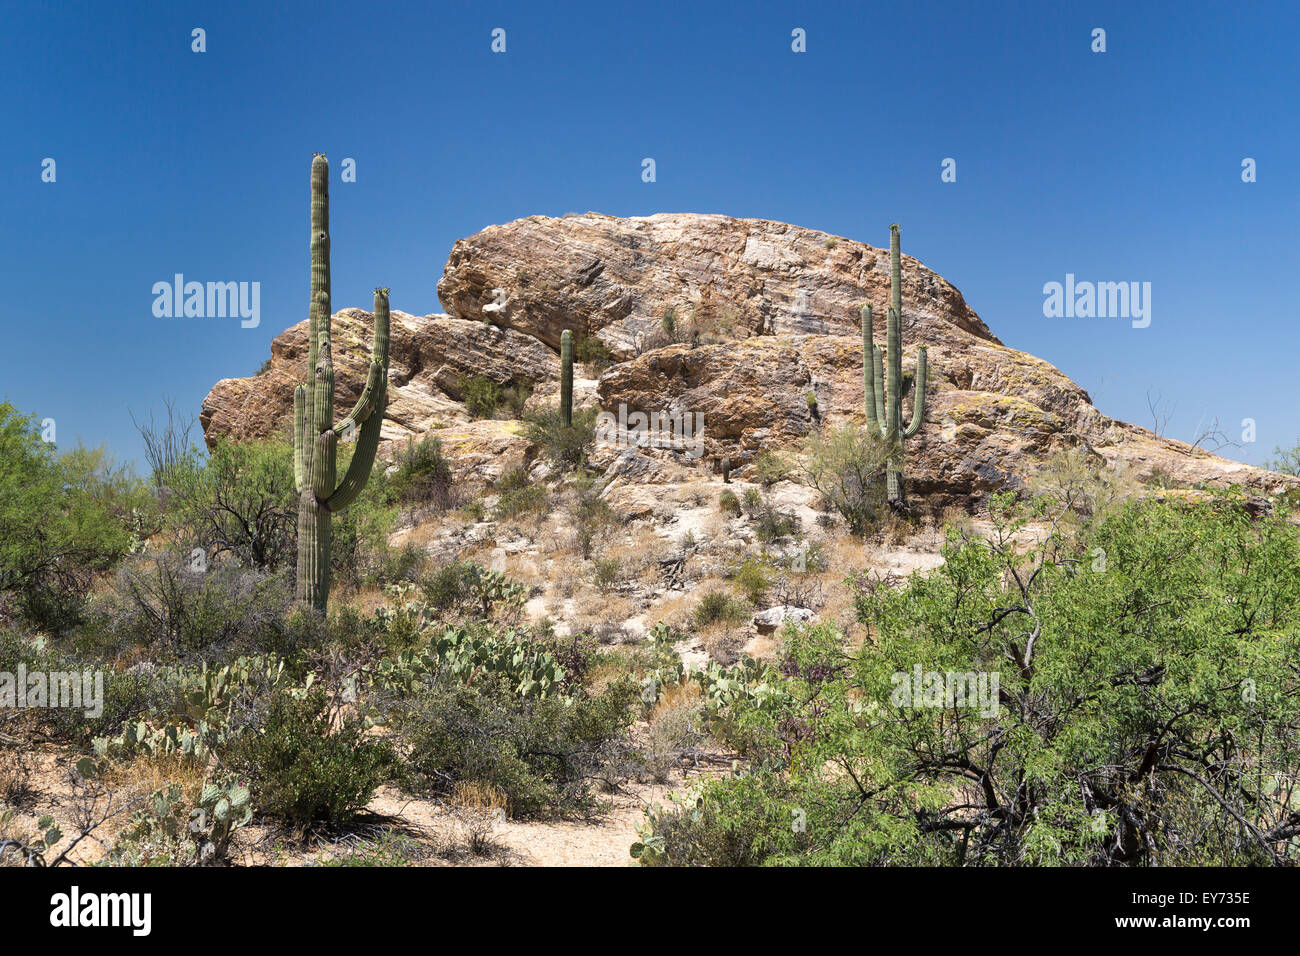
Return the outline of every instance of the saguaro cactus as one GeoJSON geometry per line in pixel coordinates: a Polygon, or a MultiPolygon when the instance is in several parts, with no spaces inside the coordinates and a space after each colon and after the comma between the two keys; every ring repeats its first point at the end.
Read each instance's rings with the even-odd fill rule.
{"type": "Polygon", "coordinates": [[[925,345],[919,347],[913,390],[913,412],[910,424],[902,429],[901,265],[900,260],[900,232],[897,223],[890,226],[890,276],[891,298],[888,314],[886,351],[884,357],[873,341],[872,310],[870,304],[862,306],[864,401],[868,426],[877,430],[889,449],[886,470],[887,500],[895,507],[902,507],[904,494],[903,448],[905,439],[913,437],[920,429],[923,420],[926,392],[927,350],[925,345]]]}
{"type": "Polygon", "coordinates": [[[374,294],[374,337],[368,376],[360,398],[348,416],[333,424],[334,378],[331,345],[330,257],[328,190],[329,168],[324,154],[316,154],[311,165],[311,293],[307,379],[294,390],[294,474],[299,497],[297,587],[297,601],[324,613],[330,586],[330,552],[331,516],[352,503],[368,481],[377,450],[385,407],[389,352],[389,289],[377,288],[374,294]],[[344,478],[336,483],[336,455],[338,442],[356,437],[356,447],[344,478]]]}
{"type": "Polygon", "coordinates": [[[571,331],[566,329],[562,332],[561,341],[561,389],[560,404],[561,422],[566,428],[572,425],[573,360],[573,344],[571,331]]]}

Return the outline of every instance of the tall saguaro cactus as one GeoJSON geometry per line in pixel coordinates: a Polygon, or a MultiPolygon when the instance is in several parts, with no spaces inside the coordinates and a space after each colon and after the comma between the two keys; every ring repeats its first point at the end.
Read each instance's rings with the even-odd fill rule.
{"type": "Polygon", "coordinates": [[[573,360],[573,344],[571,331],[567,329],[562,332],[561,341],[561,385],[560,408],[562,426],[568,427],[572,425],[573,360]]]}
{"type": "Polygon", "coordinates": [[[349,415],[337,423],[333,423],[334,379],[331,344],[330,257],[328,182],[330,169],[324,154],[316,154],[311,165],[311,293],[307,379],[294,390],[294,475],[299,498],[297,586],[297,601],[324,613],[330,586],[331,515],[352,503],[368,481],[378,446],[385,407],[389,352],[389,289],[377,288],[374,294],[374,336],[368,377],[360,398],[349,415]],[[356,437],[356,446],[345,476],[336,483],[336,455],[338,442],[356,437]]]}
{"type": "Polygon", "coordinates": [[[903,446],[905,440],[916,435],[922,424],[926,397],[927,347],[919,346],[913,392],[913,410],[911,422],[906,428],[902,427],[901,265],[899,225],[893,223],[890,228],[890,305],[888,310],[886,350],[884,356],[873,341],[872,310],[870,304],[862,306],[864,401],[868,427],[877,430],[888,447],[886,474],[887,501],[895,507],[902,507],[904,492],[903,446]]]}

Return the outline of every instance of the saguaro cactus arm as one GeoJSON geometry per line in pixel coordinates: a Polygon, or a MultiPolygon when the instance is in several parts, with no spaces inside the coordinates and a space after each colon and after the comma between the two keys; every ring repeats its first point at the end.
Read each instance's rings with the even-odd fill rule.
{"type": "Polygon", "coordinates": [[[387,289],[376,289],[374,301],[375,328],[371,367],[366,387],[352,413],[333,428],[336,435],[344,435],[359,422],[360,428],[352,458],[345,476],[326,503],[331,512],[339,512],[349,506],[364,488],[372,471],[380,438],[386,394],[390,318],[387,289]]]}
{"type": "Polygon", "coordinates": [[[879,427],[878,411],[875,400],[875,373],[874,346],[872,322],[872,307],[865,303],[860,309],[863,357],[864,408],[868,427],[872,429],[879,427]]]}
{"type": "Polygon", "coordinates": [[[294,450],[293,457],[295,488],[297,492],[301,493],[306,472],[305,455],[306,444],[304,440],[306,421],[306,410],[307,392],[305,384],[299,384],[294,391],[294,450]]]}
{"type": "Polygon", "coordinates": [[[913,391],[913,411],[912,420],[903,434],[904,439],[910,438],[917,434],[923,422],[926,394],[927,366],[927,349],[924,345],[918,349],[918,354],[913,391]]]}

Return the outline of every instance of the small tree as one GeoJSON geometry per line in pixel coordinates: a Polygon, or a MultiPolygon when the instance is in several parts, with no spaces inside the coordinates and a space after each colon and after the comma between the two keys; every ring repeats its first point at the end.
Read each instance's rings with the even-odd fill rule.
{"type": "Polygon", "coordinates": [[[168,504],[170,526],[184,542],[202,547],[210,557],[223,553],[232,555],[250,568],[275,570],[292,554],[296,499],[293,474],[285,446],[272,442],[237,442],[220,440],[205,463],[192,456],[171,469],[169,480],[174,493],[168,504]]]}
{"type": "Polygon", "coordinates": [[[883,481],[889,450],[885,442],[867,431],[846,425],[827,434],[820,431],[812,433],[805,441],[805,460],[803,469],[811,484],[845,520],[852,535],[865,536],[875,529],[885,503],[883,481]]]}

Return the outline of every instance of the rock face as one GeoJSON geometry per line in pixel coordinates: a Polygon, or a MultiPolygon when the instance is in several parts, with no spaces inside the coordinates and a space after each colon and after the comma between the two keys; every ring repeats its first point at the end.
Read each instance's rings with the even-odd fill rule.
{"type": "MultiPolygon", "coordinates": [[[[467,420],[461,400],[464,379],[481,375],[499,385],[522,384],[545,387],[559,377],[559,357],[530,335],[476,321],[466,321],[442,315],[416,316],[395,310],[391,313],[389,395],[382,435],[387,441],[421,435],[452,420],[467,420]]],[[[269,366],[255,377],[223,380],[213,388],[201,406],[200,422],[209,445],[221,434],[241,439],[291,436],[293,389],[305,374],[308,340],[306,319],[273,339],[269,366]]],[[[359,396],[368,368],[373,315],[352,307],[334,314],[332,330],[336,385],[336,419],[346,415],[359,396]]]]}
{"type": "MultiPolygon", "coordinates": [[[[489,228],[455,243],[437,292],[446,311],[461,318],[485,318],[524,331],[557,348],[563,328],[599,337],[617,357],[630,357],[658,327],[667,308],[734,326],[740,335],[856,334],[858,308],[866,301],[882,307],[888,297],[888,251],[780,222],[735,219],[718,215],[665,214],[625,219],[592,213],[558,219],[536,216],[489,228]]],[[[903,299],[910,327],[921,336],[937,323],[956,327],[983,341],[999,342],[953,286],[909,256],[902,256],[903,299]]]]}
{"type": "MultiPolygon", "coordinates": [[[[705,215],[664,215],[627,219],[589,214],[559,218],[533,217],[486,229],[455,244],[437,289],[448,314],[419,317],[394,311],[388,418],[383,435],[389,441],[443,427],[469,472],[490,479],[504,460],[530,462],[526,440],[505,423],[467,422],[459,386],[468,375],[535,387],[533,404],[556,402],[560,334],[566,328],[601,341],[616,362],[595,381],[575,382],[575,400],[611,411],[703,415],[703,458],[657,449],[598,448],[595,461],[638,483],[679,480],[682,466],[712,471],[724,455],[740,470],[763,448],[790,449],[813,428],[864,422],[859,306],[866,301],[876,306],[876,342],[884,344],[889,251],[783,223],[705,215]],[[661,328],[667,311],[707,333],[692,343],[665,344],[661,328]],[[816,419],[806,397],[817,395],[816,419]]],[[[1102,415],[1084,390],[1047,362],[1003,345],[951,284],[909,256],[902,256],[904,367],[910,374],[919,343],[929,348],[930,384],[924,428],[907,446],[908,494],[963,503],[976,502],[992,490],[1021,485],[1045,454],[1077,446],[1143,480],[1159,474],[1188,485],[1241,483],[1265,492],[1296,485],[1296,480],[1224,459],[1102,415]]],[[[253,379],[222,380],[204,402],[201,421],[209,443],[222,433],[248,438],[289,432],[293,385],[303,373],[307,343],[305,321],[275,339],[269,367],[253,379]]],[[[362,386],[368,353],[370,314],[349,308],[334,316],[338,414],[346,414],[362,386]]]]}

